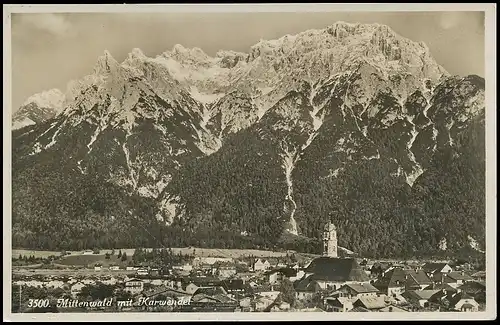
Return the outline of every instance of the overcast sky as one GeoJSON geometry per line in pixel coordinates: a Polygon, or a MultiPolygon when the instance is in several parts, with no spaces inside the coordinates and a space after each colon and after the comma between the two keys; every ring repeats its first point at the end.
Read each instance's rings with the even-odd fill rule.
{"type": "Polygon", "coordinates": [[[309,29],[320,29],[339,21],[386,24],[398,33],[415,41],[424,41],[438,63],[451,73],[461,75],[476,74],[484,77],[484,12],[478,12],[364,12],[336,12],[330,13],[196,13],[187,14],[161,13],[155,14],[139,13],[78,13],[60,14],[22,13],[12,14],[12,99],[14,111],[32,94],[53,88],[66,89],[67,82],[91,73],[98,56],[107,49],[120,63],[133,48],[138,47],[148,56],[154,56],[172,48],[176,43],[187,47],[199,47],[211,56],[220,49],[247,52],[250,46],[262,39],[274,39],[287,34],[294,34],[309,29]]]}

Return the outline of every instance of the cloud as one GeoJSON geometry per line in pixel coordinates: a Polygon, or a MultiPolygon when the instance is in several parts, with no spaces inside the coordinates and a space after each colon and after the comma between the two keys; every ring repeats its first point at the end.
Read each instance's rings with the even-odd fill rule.
{"type": "Polygon", "coordinates": [[[72,25],[62,14],[42,13],[37,13],[35,14],[22,14],[21,21],[25,24],[27,24],[35,28],[49,33],[55,36],[59,36],[61,37],[70,35],[73,32],[72,25]]]}
{"type": "Polygon", "coordinates": [[[460,12],[445,12],[441,14],[440,21],[440,26],[444,29],[449,29],[457,27],[461,22],[462,17],[462,13],[460,12]]]}

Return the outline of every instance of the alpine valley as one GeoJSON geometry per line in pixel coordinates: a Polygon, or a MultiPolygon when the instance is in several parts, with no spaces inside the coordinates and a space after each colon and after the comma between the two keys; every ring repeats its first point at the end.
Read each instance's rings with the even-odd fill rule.
{"type": "Polygon", "coordinates": [[[134,48],[121,64],[107,52],[99,58],[91,75],[69,83],[65,92],[55,90],[35,96],[14,115],[12,166],[12,212],[13,246],[51,250],[124,247],[149,247],[284,248],[320,253],[322,228],[329,219],[337,226],[339,245],[368,257],[455,254],[464,250],[483,252],[485,243],[485,128],[484,79],[478,76],[452,76],[433,59],[426,45],[402,37],[385,25],[336,23],[322,30],[311,30],[269,41],[262,40],[244,53],[220,50],[213,58],[198,48],[188,49],[180,45],[153,58],[134,48]]]}

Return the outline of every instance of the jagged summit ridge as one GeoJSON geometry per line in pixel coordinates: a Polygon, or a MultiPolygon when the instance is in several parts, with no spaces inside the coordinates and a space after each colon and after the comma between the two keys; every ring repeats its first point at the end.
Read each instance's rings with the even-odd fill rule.
{"type": "MultiPolygon", "coordinates": [[[[173,69],[187,70],[202,65],[205,73],[196,74],[196,78],[212,79],[211,72],[225,73],[229,77],[233,74],[227,70],[233,70],[237,74],[251,74],[249,70],[260,70],[259,66],[264,65],[276,70],[285,65],[295,69],[302,70],[308,69],[307,61],[310,65],[329,62],[326,71],[322,65],[321,70],[331,74],[341,72],[365,60],[377,67],[409,72],[424,70],[430,79],[436,79],[447,72],[432,59],[427,46],[421,42],[414,42],[399,35],[386,25],[338,22],[324,29],[316,30],[310,30],[294,35],[287,35],[275,40],[261,40],[256,44],[250,47],[248,53],[244,53],[227,50],[218,51],[215,57],[211,57],[201,49],[196,47],[190,49],[178,44],[174,45],[172,49],[152,58],[148,58],[140,49],[134,48],[122,64],[135,60],[150,60],[161,62],[173,69]],[[255,63],[257,57],[266,62],[255,63]],[[175,61],[179,65],[175,67],[171,61],[175,61]],[[239,62],[241,67],[236,67],[239,62]],[[399,61],[399,65],[393,61],[399,61]]],[[[101,72],[105,73],[117,63],[108,51],[105,51],[96,64],[95,72],[101,72]]]]}
{"type": "MultiPolygon", "coordinates": [[[[275,40],[261,40],[245,53],[228,50],[220,50],[212,57],[199,48],[187,48],[177,43],[172,49],[153,57],[148,57],[138,48],[133,48],[122,63],[118,62],[106,49],[95,64],[92,73],[78,80],[69,82],[65,93],[53,94],[48,98],[60,98],[55,105],[62,111],[62,105],[69,112],[82,103],[91,105],[110,94],[126,112],[135,102],[133,98],[138,99],[138,89],[128,87],[129,80],[140,80],[147,87],[152,87],[159,96],[168,102],[183,100],[189,96],[203,107],[238,93],[250,98],[259,118],[291,89],[301,90],[303,80],[313,85],[343,73],[365,72],[363,89],[375,89],[370,76],[374,73],[386,81],[395,75],[403,76],[403,80],[397,85],[389,85],[401,89],[402,99],[422,86],[420,79],[427,79],[434,82],[449,74],[431,58],[428,47],[421,42],[414,42],[399,35],[386,25],[351,23],[339,21],[323,29],[309,30],[293,35],[285,35],[275,40]],[[93,86],[99,87],[99,91],[88,91],[93,86]]],[[[202,114],[205,122],[217,112],[210,113],[207,108],[202,114]]]]}

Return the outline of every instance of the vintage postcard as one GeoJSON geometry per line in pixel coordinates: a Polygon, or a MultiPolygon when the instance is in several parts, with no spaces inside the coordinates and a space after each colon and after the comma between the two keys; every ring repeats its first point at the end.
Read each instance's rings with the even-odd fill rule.
{"type": "Polygon", "coordinates": [[[309,4],[215,5],[4,5],[4,320],[58,321],[249,320],[383,320],[496,319],[496,4],[432,4],[320,5],[309,4]]]}

